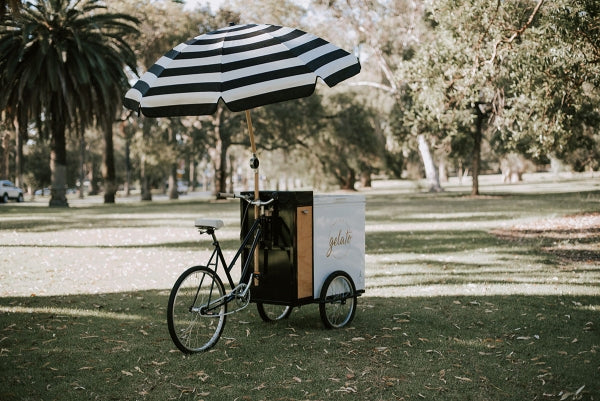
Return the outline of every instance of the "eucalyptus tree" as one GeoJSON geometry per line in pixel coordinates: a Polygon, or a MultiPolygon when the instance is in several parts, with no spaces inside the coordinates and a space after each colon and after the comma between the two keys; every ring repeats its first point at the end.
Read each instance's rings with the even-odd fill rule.
{"type": "Polygon", "coordinates": [[[108,193],[104,201],[114,201],[114,165],[111,160],[112,148],[112,125],[126,78],[123,67],[135,68],[134,54],[124,39],[126,35],[135,32],[137,20],[129,15],[108,12],[100,0],[41,0],[20,9],[20,14],[11,16],[2,22],[0,29],[0,68],[5,89],[0,95],[0,105],[2,109],[15,106],[25,110],[29,118],[41,117],[50,126],[51,148],[50,168],[52,177],[50,206],[68,206],[66,195],[66,134],[69,128],[76,124],[83,133],[83,128],[96,122],[105,129],[105,179],[108,193]]]}
{"type": "Polygon", "coordinates": [[[527,0],[481,4],[475,0],[441,0],[427,2],[427,17],[435,39],[422,45],[413,61],[407,67],[413,102],[404,122],[428,126],[441,133],[441,138],[449,139],[453,147],[470,147],[473,181],[472,194],[479,194],[478,180],[482,144],[486,137],[492,139],[491,143],[500,153],[511,151],[524,154],[529,158],[542,160],[549,154],[564,158],[587,151],[587,159],[597,158],[598,150],[597,140],[599,85],[600,70],[598,60],[600,18],[598,2],[586,0],[546,2],[542,0],[527,0]]]}
{"type": "MultiPolygon", "coordinates": [[[[377,0],[368,2],[361,0],[312,0],[307,23],[320,25],[320,29],[325,31],[327,37],[335,36],[338,42],[354,46],[363,68],[359,77],[347,84],[366,88],[366,96],[382,115],[392,114],[395,110],[402,109],[406,100],[407,78],[402,72],[404,67],[411,58],[427,33],[426,27],[423,23],[423,2],[410,0],[377,0]]],[[[387,125],[384,129],[388,138],[385,145],[386,155],[390,169],[397,172],[402,169],[403,154],[407,147],[413,147],[419,150],[431,190],[436,191],[442,190],[430,150],[430,132],[411,130],[404,143],[398,144],[400,135],[392,130],[392,125],[387,125]]]]}
{"type": "Polygon", "coordinates": [[[485,134],[495,131],[495,120],[505,109],[507,99],[517,95],[514,88],[514,66],[522,62],[521,52],[526,51],[531,40],[531,30],[536,26],[544,0],[522,0],[510,2],[482,3],[476,0],[442,0],[426,2],[426,19],[433,35],[432,39],[420,45],[412,61],[404,66],[403,74],[407,77],[412,101],[404,122],[411,129],[426,129],[437,133],[441,141],[447,140],[451,143],[465,145],[470,143],[470,155],[473,179],[472,194],[476,196],[479,192],[478,178],[481,164],[481,149],[485,134]]]}
{"type": "Polygon", "coordinates": [[[520,53],[519,62],[513,64],[512,72],[514,93],[519,95],[505,98],[505,107],[497,120],[498,129],[495,138],[499,146],[522,153],[531,158],[542,158],[548,155],[562,160],[579,170],[600,167],[600,106],[600,2],[592,0],[561,0],[548,3],[539,18],[527,44],[520,53]]]}

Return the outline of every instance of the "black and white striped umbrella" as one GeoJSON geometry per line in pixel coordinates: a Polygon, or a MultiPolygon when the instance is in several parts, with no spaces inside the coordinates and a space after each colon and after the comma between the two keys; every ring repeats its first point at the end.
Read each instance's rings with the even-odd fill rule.
{"type": "Polygon", "coordinates": [[[330,87],[359,73],[360,65],[356,57],[321,38],[297,29],[270,25],[247,24],[231,26],[198,36],[177,46],[162,57],[150,68],[126,94],[124,105],[149,117],[164,117],[213,114],[221,98],[231,111],[241,111],[268,104],[309,96],[314,92],[318,76],[330,87]]]}

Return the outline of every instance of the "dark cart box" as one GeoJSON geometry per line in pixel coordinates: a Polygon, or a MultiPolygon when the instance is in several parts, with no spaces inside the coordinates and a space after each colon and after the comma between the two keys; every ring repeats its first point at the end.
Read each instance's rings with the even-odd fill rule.
{"type": "MultiPolygon", "coordinates": [[[[259,269],[260,275],[257,284],[253,281],[251,289],[251,297],[253,302],[277,304],[297,305],[313,301],[313,274],[312,211],[313,195],[312,191],[277,191],[277,200],[272,207],[267,207],[268,222],[264,229],[263,242],[259,244],[259,269]]],[[[245,236],[255,220],[253,206],[246,208],[246,202],[241,202],[241,238],[245,236]]],[[[261,200],[268,201],[273,195],[273,191],[260,191],[261,200]]],[[[242,266],[246,260],[250,250],[250,244],[242,255],[242,266]]]]}
{"type": "MultiPolygon", "coordinates": [[[[358,294],[364,292],[365,284],[365,196],[349,194],[313,195],[313,191],[277,192],[277,201],[266,208],[267,221],[263,237],[264,241],[259,246],[259,278],[257,282],[253,281],[251,289],[251,302],[297,306],[318,300],[324,283],[329,275],[337,271],[342,271],[352,279],[358,294]]],[[[242,239],[255,221],[253,206],[246,208],[247,202],[241,202],[242,239]]],[[[260,196],[262,201],[267,201],[273,197],[273,191],[261,191],[260,196]]],[[[247,259],[250,249],[250,244],[242,255],[243,262],[247,259]]]]}

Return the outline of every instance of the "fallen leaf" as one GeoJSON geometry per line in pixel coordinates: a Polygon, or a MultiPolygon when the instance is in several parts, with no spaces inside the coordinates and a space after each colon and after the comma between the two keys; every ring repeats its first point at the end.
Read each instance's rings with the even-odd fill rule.
{"type": "Polygon", "coordinates": [[[337,392],[354,393],[358,392],[357,391],[355,388],[351,387],[342,387],[338,390],[334,390],[337,392]]]}
{"type": "Polygon", "coordinates": [[[573,396],[573,394],[569,392],[565,392],[560,399],[560,401],[563,401],[570,397],[572,394],[573,396]]]}
{"type": "Polygon", "coordinates": [[[121,373],[127,376],[133,376],[133,373],[129,372],[130,371],[121,370],[121,373]]]}

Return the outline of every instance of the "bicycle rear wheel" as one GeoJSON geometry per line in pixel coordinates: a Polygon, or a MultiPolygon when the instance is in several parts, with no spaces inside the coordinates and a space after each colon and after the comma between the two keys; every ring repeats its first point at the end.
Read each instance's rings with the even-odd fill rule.
{"type": "Polygon", "coordinates": [[[292,312],[292,306],[258,303],[257,304],[257,309],[259,314],[261,318],[264,322],[272,322],[288,318],[292,312]]]}
{"type": "Polygon", "coordinates": [[[172,288],[168,303],[167,316],[168,327],[171,338],[179,350],[188,354],[206,351],[216,344],[224,328],[226,317],[227,303],[219,301],[220,305],[215,304],[216,300],[222,298],[225,294],[224,286],[221,280],[213,270],[203,266],[194,266],[185,271],[177,280],[172,288]]]}
{"type": "Polygon", "coordinates": [[[342,328],[353,320],[356,309],[357,297],[354,283],[350,276],[346,273],[342,271],[336,271],[329,276],[325,281],[321,290],[319,307],[321,319],[327,329],[342,328]]]}

